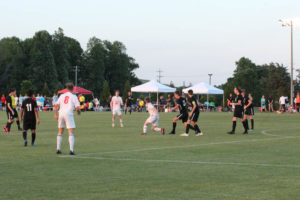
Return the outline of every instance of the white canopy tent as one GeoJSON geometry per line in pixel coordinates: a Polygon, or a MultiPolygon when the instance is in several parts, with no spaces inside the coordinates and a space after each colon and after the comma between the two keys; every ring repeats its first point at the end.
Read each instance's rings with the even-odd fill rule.
{"type": "Polygon", "coordinates": [[[131,92],[148,93],[157,93],[157,106],[158,104],[158,99],[159,93],[170,93],[175,92],[176,89],[174,88],[169,87],[160,83],[155,80],[152,80],[148,82],[141,85],[136,86],[131,88],[131,92]]]}
{"type": "Polygon", "coordinates": [[[188,93],[188,90],[193,90],[193,93],[196,94],[207,94],[207,100],[208,102],[208,98],[209,94],[219,95],[223,95],[223,107],[224,105],[224,91],[218,88],[214,87],[213,86],[208,84],[204,82],[201,82],[191,87],[184,89],[183,90],[184,93],[188,93]]]}

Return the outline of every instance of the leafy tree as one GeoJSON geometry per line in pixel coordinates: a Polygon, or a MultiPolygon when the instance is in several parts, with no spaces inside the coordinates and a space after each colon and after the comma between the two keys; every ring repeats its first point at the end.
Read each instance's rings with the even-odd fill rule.
{"type": "Polygon", "coordinates": [[[108,99],[111,94],[110,91],[110,89],[108,81],[105,80],[103,85],[103,89],[100,96],[100,100],[102,105],[104,106],[109,104],[108,99]]]}
{"type": "Polygon", "coordinates": [[[49,96],[50,94],[50,92],[47,84],[45,81],[44,86],[42,92],[43,95],[49,96]]]}
{"type": "Polygon", "coordinates": [[[36,89],[30,80],[23,80],[21,84],[21,88],[20,93],[24,96],[26,94],[29,89],[30,89],[34,91],[36,90],[36,89]]]}
{"type": "Polygon", "coordinates": [[[124,89],[123,92],[123,98],[124,102],[125,100],[128,96],[128,92],[132,91],[131,90],[131,88],[129,80],[128,79],[125,83],[124,89]]]}

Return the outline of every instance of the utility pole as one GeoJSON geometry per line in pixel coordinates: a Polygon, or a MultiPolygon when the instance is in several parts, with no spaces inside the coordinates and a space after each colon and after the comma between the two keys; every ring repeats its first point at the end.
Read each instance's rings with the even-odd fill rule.
{"type": "Polygon", "coordinates": [[[293,20],[288,21],[286,20],[279,20],[279,21],[282,25],[283,27],[287,26],[290,27],[291,35],[291,40],[290,38],[291,46],[291,57],[290,55],[291,62],[290,60],[291,64],[291,70],[290,87],[290,104],[293,109],[294,103],[293,98],[294,94],[294,90],[293,77],[293,20]]]}
{"type": "MultiPolygon", "coordinates": [[[[209,92],[207,95],[207,110],[208,112],[209,102],[209,92]]],[[[211,85],[211,76],[214,74],[208,74],[209,76],[209,85],[211,85]]]]}
{"type": "Polygon", "coordinates": [[[77,68],[79,67],[77,66],[74,67],[75,75],[75,86],[77,86],[77,82],[78,78],[77,80],[78,72],[79,71],[81,71],[77,68]]]}
{"type": "Polygon", "coordinates": [[[158,76],[157,76],[159,84],[161,82],[161,78],[164,76],[161,75],[163,71],[159,69],[157,72],[158,72],[158,76]]]}
{"type": "Polygon", "coordinates": [[[208,74],[209,76],[209,85],[211,85],[211,78],[213,74],[208,74]]]}

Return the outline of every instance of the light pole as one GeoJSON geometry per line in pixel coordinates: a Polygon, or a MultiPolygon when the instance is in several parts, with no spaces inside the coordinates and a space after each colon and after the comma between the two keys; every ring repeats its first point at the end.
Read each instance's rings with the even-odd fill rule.
{"type": "Polygon", "coordinates": [[[293,22],[292,20],[288,21],[290,20],[279,20],[279,21],[282,25],[284,27],[288,26],[289,28],[290,26],[291,34],[291,58],[290,56],[291,62],[290,60],[291,64],[291,80],[290,85],[291,89],[290,94],[290,102],[292,109],[293,107],[293,95],[294,97],[293,92],[294,87],[293,84],[293,22]]]}
{"type": "Polygon", "coordinates": [[[77,80],[78,70],[79,72],[78,66],[76,66],[74,67],[75,75],[75,86],[77,86],[77,80]]]}
{"type": "MultiPolygon", "coordinates": [[[[208,112],[209,102],[209,91],[207,94],[207,110],[208,112]]],[[[209,85],[211,85],[211,78],[213,74],[208,74],[209,78],[209,85]]]]}

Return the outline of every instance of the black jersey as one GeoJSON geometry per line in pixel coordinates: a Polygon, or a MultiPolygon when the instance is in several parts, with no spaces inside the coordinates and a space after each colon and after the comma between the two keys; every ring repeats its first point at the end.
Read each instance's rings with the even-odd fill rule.
{"type": "Polygon", "coordinates": [[[249,104],[249,98],[247,97],[243,97],[243,105],[246,106],[249,104]]]}
{"type": "Polygon", "coordinates": [[[235,103],[239,103],[237,102],[241,101],[241,105],[235,105],[235,109],[240,110],[242,110],[244,106],[243,107],[244,103],[243,99],[244,99],[240,93],[239,95],[237,95],[235,99],[235,103]]]}
{"type": "Polygon", "coordinates": [[[188,97],[188,101],[190,105],[190,106],[194,107],[192,106],[196,105],[196,108],[194,112],[199,112],[199,106],[196,98],[194,97],[196,96],[191,96],[193,97],[188,97]]]}
{"type": "Polygon", "coordinates": [[[132,96],[128,96],[126,99],[126,105],[131,106],[133,104],[133,100],[132,96]]]}
{"type": "Polygon", "coordinates": [[[12,100],[11,96],[7,96],[6,99],[6,111],[10,111],[8,107],[8,103],[12,109],[12,100]]]}
{"type": "Polygon", "coordinates": [[[28,98],[24,100],[22,104],[22,108],[24,111],[24,121],[32,121],[36,120],[35,112],[34,109],[38,107],[37,106],[36,100],[35,102],[32,98],[28,98]]]}
{"type": "Polygon", "coordinates": [[[186,99],[185,99],[181,97],[178,99],[176,99],[176,104],[180,105],[179,106],[179,110],[181,114],[182,113],[187,112],[186,103],[186,99]]]}

